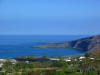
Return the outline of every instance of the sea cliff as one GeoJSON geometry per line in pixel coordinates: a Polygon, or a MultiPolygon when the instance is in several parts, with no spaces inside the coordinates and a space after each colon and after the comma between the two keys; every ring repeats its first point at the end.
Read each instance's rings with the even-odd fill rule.
{"type": "Polygon", "coordinates": [[[39,46],[34,46],[37,48],[72,48],[85,50],[89,51],[93,50],[98,49],[100,48],[100,34],[98,35],[93,36],[89,37],[83,38],[80,39],[67,42],[59,43],[47,43],[43,45],[39,46]]]}

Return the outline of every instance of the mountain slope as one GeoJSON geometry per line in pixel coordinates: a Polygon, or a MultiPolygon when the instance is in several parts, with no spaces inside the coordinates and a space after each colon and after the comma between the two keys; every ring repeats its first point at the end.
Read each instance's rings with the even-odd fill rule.
{"type": "Polygon", "coordinates": [[[90,51],[90,50],[94,50],[98,48],[100,48],[100,35],[97,35],[89,37],[76,40],[62,43],[50,43],[40,46],[35,46],[38,48],[73,48],[85,50],[90,51]]]}

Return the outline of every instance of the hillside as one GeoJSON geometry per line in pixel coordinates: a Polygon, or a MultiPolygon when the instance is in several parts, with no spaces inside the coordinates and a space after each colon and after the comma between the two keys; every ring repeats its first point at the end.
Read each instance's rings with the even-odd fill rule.
{"type": "Polygon", "coordinates": [[[48,43],[44,45],[38,46],[35,47],[39,48],[72,48],[85,50],[90,51],[90,50],[94,50],[98,48],[100,48],[100,34],[98,35],[97,35],[85,38],[80,39],[67,42],[61,43],[48,43]]]}

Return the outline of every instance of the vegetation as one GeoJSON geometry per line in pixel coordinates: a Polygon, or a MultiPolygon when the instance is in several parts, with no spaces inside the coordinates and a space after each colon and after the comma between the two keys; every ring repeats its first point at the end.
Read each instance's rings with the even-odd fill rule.
{"type": "MultiPolygon", "coordinates": [[[[4,63],[4,64],[0,69],[0,75],[100,75],[100,50],[98,49],[96,50],[95,51],[90,53],[86,53],[85,56],[86,58],[81,61],[77,58],[76,62],[75,60],[74,60],[67,62],[63,60],[65,59],[63,59],[56,61],[47,61],[43,62],[45,61],[39,62],[41,61],[36,62],[32,62],[18,61],[14,64],[10,62],[8,62],[4,63]],[[96,58],[94,59],[89,59],[91,58],[96,58]]],[[[28,56],[24,56],[26,57],[21,57],[25,59],[26,58],[35,58],[31,56],[32,57],[28,56]]],[[[46,56],[45,58],[47,58],[46,56]]]]}

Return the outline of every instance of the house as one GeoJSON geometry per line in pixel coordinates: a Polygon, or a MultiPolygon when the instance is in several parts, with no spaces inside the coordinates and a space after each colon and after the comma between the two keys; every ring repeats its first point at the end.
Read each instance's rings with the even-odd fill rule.
{"type": "Polygon", "coordinates": [[[82,61],[81,59],[80,61],[82,61]]]}
{"type": "Polygon", "coordinates": [[[59,61],[61,59],[51,58],[49,59],[52,61],[59,61]]]}
{"type": "Polygon", "coordinates": [[[3,63],[0,63],[0,69],[3,65],[3,63]]]}
{"type": "Polygon", "coordinates": [[[85,56],[82,56],[79,58],[80,60],[85,59],[85,56]]]}
{"type": "Polygon", "coordinates": [[[69,59],[64,59],[64,61],[68,62],[72,61],[69,59]]]}
{"type": "Polygon", "coordinates": [[[29,63],[29,61],[24,61],[27,63],[29,63]]]}
{"type": "Polygon", "coordinates": [[[74,61],[77,61],[77,59],[74,59],[74,61]]]}
{"type": "Polygon", "coordinates": [[[15,64],[17,61],[14,59],[9,59],[9,61],[13,64],[15,64]]]}
{"type": "Polygon", "coordinates": [[[6,63],[8,61],[5,59],[0,59],[0,63],[6,63]]]}
{"type": "Polygon", "coordinates": [[[94,60],[96,58],[91,58],[89,59],[94,60]]]}

